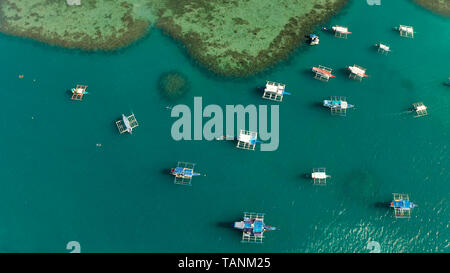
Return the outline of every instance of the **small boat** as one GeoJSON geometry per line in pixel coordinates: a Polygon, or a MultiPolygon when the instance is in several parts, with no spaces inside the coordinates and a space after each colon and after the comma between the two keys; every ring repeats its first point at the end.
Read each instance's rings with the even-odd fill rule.
{"type": "Polygon", "coordinates": [[[361,77],[369,77],[366,73],[365,75],[365,70],[364,70],[357,66],[350,66],[346,68],[352,71],[350,72],[361,77]]]}
{"type": "Polygon", "coordinates": [[[123,113],[122,115],[122,119],[127,131],[131,134],[132,134],[132,128],[128,119],[123,113]]]}
{"type": "Polygon", "coordinates": [[[412,209],[416,207],[418,207],[419,206],[411,201],[407,200],[394,200],[390,203],[390,207],[396,209],[412,209]]]}
{"type": "Polygon", "coordinates": [[[378,49],[378,51],[382,52],[387,53],[391,51],[389,46],[388,46],[384,44],[380,43],[381,44],[375,44],[375,45],[378,49]]]}
{"type": "Polygon", "coordinates": [[[339,100],[324,100],[323,102],[323,106],[328,108],[335,109],[349,109],[354,107],[354,105],[349,104],[345,101],[339,100]]]}
{"type": "Polygon", "coordinates": [[[333,26],[332,29],[334,31],[338,33],[346,34],[350,34],[353,32],[349,32],[347,27],[341,26],[335,25],[337,26],[333,26]]]}
{"type": "Polygon", "coordinates": [[[333,75],[332,76],[331,71],[318,67],[313,67],[312,70],[313,72],[318,73],[322,75],[327,77],[328,78],[335,78],[335,75],[333,75]]]}
{"type": "Polygon", "coordinates": [[[265,225],[264,220],[264,213],[248,213],[246,212],[242,221],[234,222],[233,227],[243,231],[242,238],[242,242],[257,242],[262,243],[264,236],[264,231],[270,231],[277,230],[277,227],[269,226],[265,225]]]}
{"type": "Polygon", "coordinates": [[[170,173],[175,176],[177,177],[184,178],[190,178],[193,176],[198,176],[202,175],[199,173],[195,173],[192,168],[175,167],[177,168],[172,168],[170,173]]]}
{"type": "Polygon", "coordinates": [[[450,77],[446,83],[445,81],[445,85],[450,86],[450,77]]]}
{"type": "Polygon", "coordinates": [[[310,34],[309,37],[309,41],[310,45],[315,45],[319,44],[319,40],[320,41],[318,36],[315,34],[310,34]]]}
{"type": "Polygon", "coordinates": [[[88,93],[85,89],[79,88],[72,88],[71,90],[73,94],[81,94],[85,95],[83,94],[88,94],[88,93]]]}
{"type": "Polygon", "coordinates": [[[416,207],[418,207],[418,205],[409,200],[409,195],[407,194],[403,194],[393,193],[393,199],[390,204],[390,207],[394,209],[395,217],[398,218],[410,218],[412,209],[416,207]]]}

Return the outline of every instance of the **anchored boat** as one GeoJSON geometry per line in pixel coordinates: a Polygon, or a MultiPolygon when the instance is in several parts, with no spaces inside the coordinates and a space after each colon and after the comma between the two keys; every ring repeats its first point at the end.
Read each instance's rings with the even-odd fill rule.
{"type": "Polygon", "coordinates": [[[132,131],[132,128],[128,119],[123,113],[122,115],[122,119],[125,126],[127,132],[128,131],[131,135],[132,131]]]}
{"type": "Polygon", "coordinates": [[[349,36],[347,35],[352,33],[353,32],[349,32],[347,27],[343,26],[335,25],[337,26],[333,26],[332,29],[335,33],[335,37],[341,38],[345,38],[345,39],[349,36]]]}
{"type": "Polygon", "coordinates": [[[393,193],[393,200],[390,204],[390,207],[394,209],[396,219],[397,218],[410,218],[411,212],[412,209],[418,206],[418,205],[409,200],[409,195],[407,194],[403,194],[393,193]]]}
{"type": "Polygon", "coordinates": [[[194,172],[195,163],[183,162],[178,162],[176,168],[172,168],[170,172],[171,175],[175,176],[174,183],[177,184],[187,185],[191,185],[192,177],[195,176],[199,176],[202,174],[194,172]]]}
{"type": "Polygon", "coordinates": [[[116,125],[120,133],[121,134],[127,132],[131,134],[132,134],[133,129],[139,125],[134,115],[135,114],[132,114],[129,116],[128,117],[123,114],[121,120],[116,121],[116,125]]]}
{"type": "Polygon", "coordinates": [[[332,69],[321,65],[317,66],[319,67],[313,67],[312,70],[315,74],[314,78],[315,78],[322,81],[327,81],[331,78],[335,78],[337,76],[333,75],[332,74],[332,69]]]}
{"type": "Polygon", "coordinates": [[[71,99],[73,100],[77,100],[81,101],[82,100],[84,95],[89,93],[86,90],[88,86],[86,85],[79,85],[79,83],[76,87],[71,89],[72,95],[71,99]]]}
{"type": "Polygon", "coordinates": [[[264,236],[263,236],[265,231],[273,230],[277,230],[277,227],[269,226],[265,225],[264,220],[264,213],[251,213],[245,212],[243,221],[235,222],[234,224],[234,228],[239,229],[243,231],[242,242],[253,242],[262,243],[264,236]]]}
{"type": "Polygon", "coordinates": [[[315,45],[319,44],[319,40],[320,41],[318,36],[315,34],[310,34],[309,37],[309,41],[310,45],[315,45]]]}
{"type": "Polygon", "coordinates": [[[366,74],[366,70],[368,69],[362,67],[355,64],[356,65],[350,66],[348,66],[347,69],[350,70],[349,78],[350,78],[361,81],[365,77],[370,77],[366,74]]]}
{"type": "Polygon", "coordinates": [[[334,115],[338,115],[345,116],[346,114],[346,110],[354,107],[354,105],[348,104],[345,97],[339,97],[335,96],[330,98],[330,100],[324,100],[323,102],[323,106],[329,108],[330,108],[331,113],[334,115]]]}
{"type": "Polygon", "coordinates": [[[375,45],[378,49],[378,53],[379,52],[383,54],[388,54],[391,50],[390,51],[390,46],[380,43],[379,44],[375,44],[375,45]]]}

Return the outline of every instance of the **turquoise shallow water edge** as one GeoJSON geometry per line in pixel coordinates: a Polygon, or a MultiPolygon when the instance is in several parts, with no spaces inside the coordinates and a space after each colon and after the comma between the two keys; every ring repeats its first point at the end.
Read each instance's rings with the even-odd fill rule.
{"type": "Polygon", "coordinates": [[[224,78],[212,75],[189,58],[184,48],[157,30],[152,30],[146,38],[127,48],[114,53],[89,53],[63,49],[4,35],[0,35],[0,83],[1,140],[0,211],[0,252],[68,252],[65,245],[70,241],[79,241],[82,252],[370,252],[366,248],[368,241],[379,241],[382,252],[448,252],[450,141],[450,89],[442,84],[449,76],[450,20],[431,13],[406,0],[382,1],[380,6],[368,6],[365,1],[353,1],[326,25],[347,25],[353,33],[346,41],[318,31],[322,41],[318,47],[300,47],[289,59],[255,76],[243,79],[224,78]],[[177,102],[193,106],[193,96],[201,96],[205,104],[269,104],[254,89],[269,80],[286,83],[291,94],[280,106],[280,147],[274,152],[250,152],[237,149],[229,142],[211,141],[172,141],[169,131],[174,120],[165,108],[170,103],[162,99],[157,89],[158,76],[171,69],[183,72],[190,79],[191,91],[177,102]],[[264,244],[241,244],[239,231],[232,230],[232,222],[241,219],[243,211],[266,212],[266,224],[277,226],[280,230],[267,233],[264,244]],[[174,186],[172,177],[165,172],[179,161],[197,162],[197,170],[208,175],[194,178],[192,187],[174,186]],[[413,201],[419,204],[409,220],[396,220],[385,204],[390,201],[392,192],[409,193],[413,201]],[[332,117],[319,103],[331,95],[344,95],[357,107],[344,118],[332,117]],[[132,136],[118,134],[113,121],[133,110],[140,124],[132,136]],[[326,166],[332,177],[326,187],[315,187],[301,175],[318,166],[326,166]],[[314,80],[309,68],[320,64],[336,69],[337,78],[324,83],[314,80]],[[355,63],[366,67],[370,76],[361,83],[348,79],[344,68],[355,63]],[[89,93],[83,102],[71,101],[66,91],[77,83],[89,84],[89,93]],[[429,116],[418,119],[404,112],[416,101],[423,101],[429,108],[429,116]],[[417,33],[414,40],[402,38],[392,28],[400,24],[413,25],[417,33]],[[381,41],[391,45],[393,52],[387,56],[379,55],[372,45],[381,41]]]}

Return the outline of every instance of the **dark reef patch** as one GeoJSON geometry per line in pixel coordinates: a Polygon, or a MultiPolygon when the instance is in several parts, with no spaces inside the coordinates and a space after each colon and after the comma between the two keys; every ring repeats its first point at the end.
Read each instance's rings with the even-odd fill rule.
{"type": "Polygon", "coordinates": [[[158,83],[158,89],[163,97],[169,100],[175,100],[180,98],[188,92],[189,88],[189,83],[186,76],[180,72],[176,71],[171,71],[162,74],[159,78],[158,83]]]}

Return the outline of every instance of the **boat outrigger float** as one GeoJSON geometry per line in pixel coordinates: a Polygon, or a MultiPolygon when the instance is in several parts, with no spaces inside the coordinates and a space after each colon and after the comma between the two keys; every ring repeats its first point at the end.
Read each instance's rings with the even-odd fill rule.
{"type": "Polygon", "coordinates": [[[235,222],[233,227],[237,229],[243,230],[242,238],[242,242],[249,242],[262,243],[264,238],[264,231],[277,230],[277,227],[268,226],[264,224],[264,213],[245,212],[243,221],[235,222]]]}

